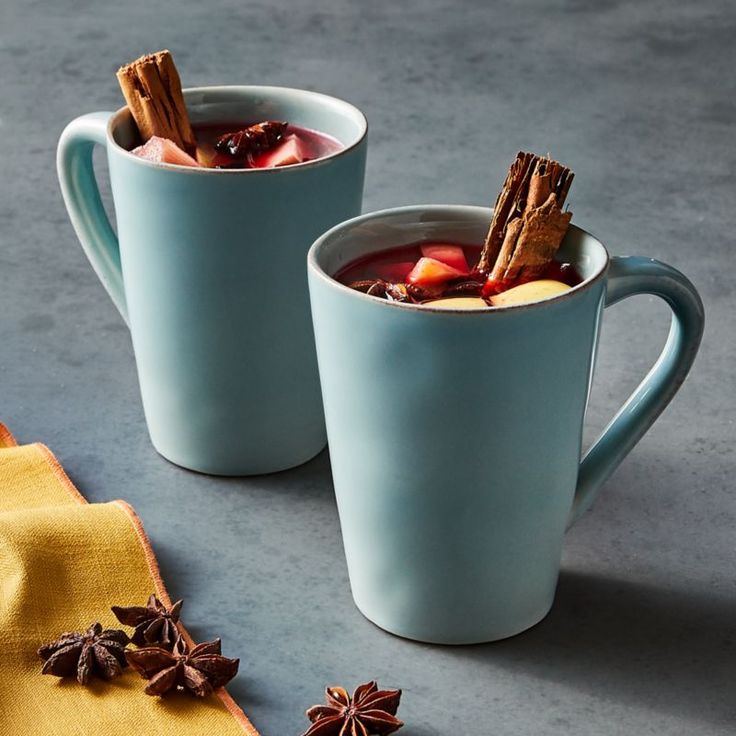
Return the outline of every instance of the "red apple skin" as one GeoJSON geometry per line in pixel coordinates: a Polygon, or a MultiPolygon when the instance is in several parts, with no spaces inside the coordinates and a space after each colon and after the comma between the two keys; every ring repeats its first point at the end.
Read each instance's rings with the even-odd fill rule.
{"type": "Polygon", "coordinates": [[[433,258],[427,257],[421,257],[407,277],[406,282],[412,284],[419,286],[430,286],[444,283],[450,280],[466,275],[461,271],[433,258]]]}
{"type": "Polygon", "coordinates": [[[309,158],[309,151],[306,145],[295,135],[289,135],[278,146],[260,155],[253,160],[253,168],[274,168],[275,167],[301,163],[309,158]]]}
{"type": "Polygon", "coordinates": [[[467,261],[465,254],[461,246],[451,244],[433,243],[420,246],[422,255],[439,261],[460,271],[464,274],[468,274],[470,270],[467,261]]]}

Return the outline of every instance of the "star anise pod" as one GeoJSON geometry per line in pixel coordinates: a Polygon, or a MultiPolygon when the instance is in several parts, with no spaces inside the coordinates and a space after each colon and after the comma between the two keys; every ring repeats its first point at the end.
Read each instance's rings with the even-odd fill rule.
{"type": "Polygon", "coordinates": [[[389,283],[381,279],[367,279],[363,280],[355,281],[348,284],[349,288],[374,296],[385,298],[387,289],[390,285],[389,283]]]}
{"type": "Polygon", "coordinates": [[[146,695],[161,696],[174,689],[184,689],[200,697],[204,697],[212,693],[214,689],[222,687],[234,677],[238,670],[239,660],[221,656],[221,643],[219,639],[199,644],[190,650],[184,639],[180,637],[175,643],[172,652],[160,647],[146,647],[126,652],[128,663],[145,679],[150,681],[145,689],[146,695]]]}
{"type": "Polygon", "coordinates": [[[172,648],[179,635],[176,625],[180,617],[180,613],[183,601],[179,600],[169,609],[165,607],[153,593],[149,598],[145,607],[123,607],[113,606],[111,610],[120,622],[127,626],[136,627],[130,641],[139,646],[158,645],[168,649],[172,648]]]}
{"type": "Polygon", "coordinates": [[[447,286],[443,293],[443,297],[480,296],[484,283],[470,279],[458,281],[447,286]]]}
{"type": "Polygon", "coordinates": [[[385,289],[385,296],[389,301],[406,302],[410,301],[408,290],[406,285],[402,283],[389,283],[385,289]]]}
{"type": "Polygon", "coordinates": [[[60,677],[75,676],[81,685],[86,685],[93,674],[106,680],[120,675],[126,666],[125,649],[130,640],[124,631],[112,629],[103,630],[99,623],[94,623],[84,632],[63,632],[58,639],[38,649],[38,655],[45,663],[42,669],[42,674],[48,674],[60,677]]]}
{"type": "Polygon", "coordinates": [[[438,298],[439,294],[436,289],[434,290],[413,284],[409,284],[407,287],[407,292],[409,296],[414,303],[420,303],[434,298],[438,298]]]}
{"type": "Polygon", "coordinates": [[[383,736],[396,731],[404,725],[395,715],[401,698],[401,690],[379,690],[376,681],[357,686],[351,698],[343,687],[326,687],[326,705],[314,705],[305,712],[307,716],[313,724],[302,736],[369,736],[373,734],[383,736]]]}
{"type": "Polygon", "coordinates": [[[289,123],[276,121],[265,121],[250,126],[241,130],[227,133],[219,137],[215,144],[215,150],[237,157],[261,153],[273,147],[280,142],[289,123]]]}

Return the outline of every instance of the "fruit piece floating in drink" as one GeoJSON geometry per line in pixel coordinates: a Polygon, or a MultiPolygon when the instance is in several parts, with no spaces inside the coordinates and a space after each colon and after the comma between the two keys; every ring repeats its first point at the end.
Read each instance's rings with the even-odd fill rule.
{"type": "Polygon", "coordinates": [[[251,121],[237,120],[215,121],[191,125],[182,92],[180,78],[169,51],[163,50],[140,58],[120,68],[117,73],[118,80],[144,144],[130,151],[135,155],[153,162],[201,168],[232,169],[267,169],[303,163],[326,157],[343,149],[342,144],[331,136],[282,120],[251,121]]]}
{"type": "Polygon", "coordinates": [[[484,309],[538,301],[560,294],[581,283],[582,279],[571,263],[558,261],[555,257],[567,231],[573,213],[561,211],[574,175],[569,169],[555,161],[529,153],[520,152],[511,166],[495,205],[493,216],[484,246],[441,242],[422,242],[388,249],[353,261],[336,274],[335,278],[345,285],[378,298],[444,309],[484,309]]]}

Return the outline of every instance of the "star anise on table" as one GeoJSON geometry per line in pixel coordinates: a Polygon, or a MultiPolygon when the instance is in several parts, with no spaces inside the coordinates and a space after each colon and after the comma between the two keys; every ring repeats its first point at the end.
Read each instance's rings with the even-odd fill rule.
{"type": "Polygon", "coordinates": [[[127,626],[136,627],[130,640],[137,646],[158,645],[171,650],[179,635],[176,624],[178,622],[183,601],[179,599],[169,610],[153,593],[149,598],[145,607],[123,607],[113,606],[111,610],[120,622],[127,626]]]}
{"type": "Polygon", "coordinates": [[[313,724],[302,736],[369,736],[374,735],[383,736],[396,731],[404,725],[395,715],[401,698],[401,690],[379,690],[376,681],[357,686],[351,698],[343,687],[326,687],[326,704],[313,706],[307,710],[306,715],[313,724]]]}
{"type": "Polygon", "coordinates": [[[205,697],[231,680],[238,671],[239,660],[221,656],[221,643],[219,639],[197,645],[190,650],[183,638],[179,637],[176,641],[172,651],[155,646],[126,651],[127,662],[145,679],[150,681],[145,689],[146,695],[161,696],[174,689],[184,689],[199,697],[205,697]]]}
{"type": "Polygon", "coordinates": [[[99,623],[94,623],[84,632],[63,632],[58,639],[38,649],[38,655],[45,662],[42,669],[42,674],[48,674],[60,677],[75,676],[81,685],[86,685],[93,674],[106,680],[118,676],[127,665],[125,649],[130,640],[126,633],[120,630],[111,629],[103,630],[99,623]]]}

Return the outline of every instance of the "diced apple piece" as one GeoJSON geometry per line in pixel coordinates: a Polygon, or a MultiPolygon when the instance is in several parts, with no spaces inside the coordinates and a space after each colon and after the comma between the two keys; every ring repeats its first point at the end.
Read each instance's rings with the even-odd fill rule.
{"type": "Polygon", "coordinates": [[[512,288],[491,297],[490,301],[493,306],[507,306],[538,301],[552,297],[562,293],[570,289],[570,286],[559,281],[547,279],[542,279],[528,282],[512,288]]]}
{"type": "Polygon", "coordinates": [[[254,160],[253,164],[255,168],[271,168],[294,164],[301,163],[309,158],[309,152],[306,145],[295,135],[289,135],[279,145],[259,156],[254,160]]]}
{"type": "Polygon", "coordinates": [[[474,310],[488,308],[488,303],[479,297],[450,297],[436,300],[424,303],[426,306],[430,306],[434,308],[445,309],[451,309],[474,310]]]}
{"type": "Polygon", "coordinates": [[[437,244],[427,244],[421,246],[422,255],[439,261],[466,274],[470,271],[465,254],[462,247],[456,245],[435,243],[437,244]]]}
{"type": "Polygon", "coordinates": [[[198,162],[178,147],[174,142],[169,139],[156,136],[152,136],[145,144],[136,148],[131,151],[134,155],[153,162],[180,165],[180,166],[201,167],[198,162]]]}
{"type": "Polygon", "coordinates": [[[415,266],[415,262],[400,262],[396,263],[377,264],[374,268],[377,277],[390,282],[403,282],[415,266]]]}
{"type": "Polygon", "coordinates": [[[443,283],[452,279],[461,277],[465,275],[463,272],[431,257],[421,257],[406,278],[407,283],[414,284],[420,286],[429,286],[443,283]]]}

